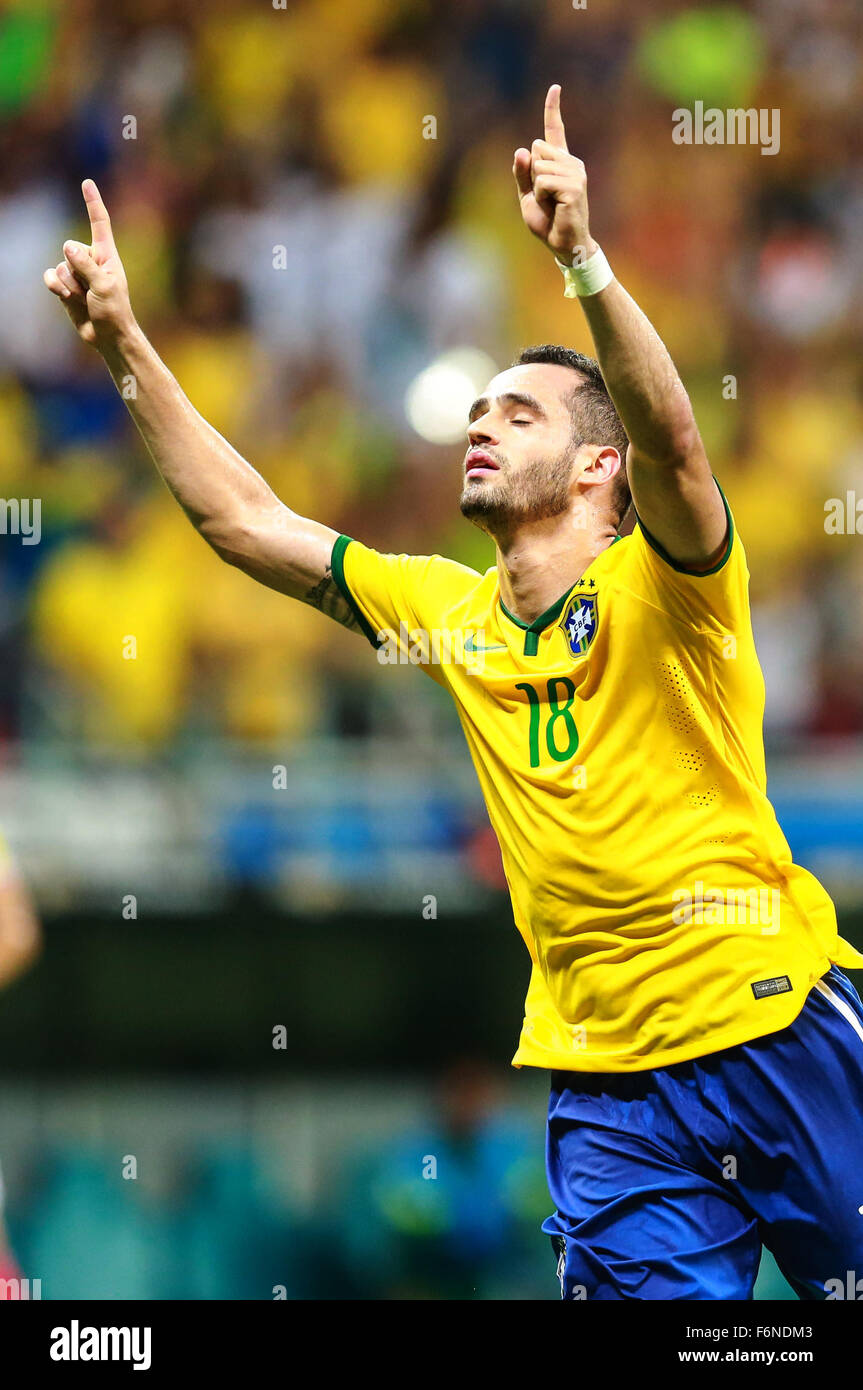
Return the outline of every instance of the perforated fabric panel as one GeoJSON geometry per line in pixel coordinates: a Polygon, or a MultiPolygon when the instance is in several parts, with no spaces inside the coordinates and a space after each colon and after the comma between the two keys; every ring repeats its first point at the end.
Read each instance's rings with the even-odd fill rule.
{"type": "Polygon", "coordinates": [[[679,770],[696,773],[703,771],[706,765],[706,756],[699,748],[688,750],[676,750],[674,754],[674,763],[679,770]]]}
{"type": "Polygon", "coordinates": [[[656,662],[659,688],[665,699],[665,710],[672,730],[681,733],[689,733],[697,730],[696,707],[689,683],[681,665],[675,661],[656,662]]]}
{"type": "MultiPolygon", "coordinates": [[[[673,661],[656,662],[659,689],[664,699],[664,708],[670,727],[675,733],[685,736],[698,731],[697,708],[688,679],[680,663],[673,661]]],[[[675,767],[679,770],[697,777],[704,772],[708,765],[708,758],[703,744],[675,749],[673,757],[675,767]]],[[[720,795],[718,785],[708,783],[686,793],[686,801],[693,808],[707,807],[715,803],[720,795]]],[[[709,843],[724,844],[724,838],[709,843]]]]}
{"type": "Polygon", "coordinates": [[[692,792],[687,794],[687,800],[689,804],[695,807],[707,806],[713,804],[717,799],[719,795],[719,789],[715,786],[710,786],[699,792],[692,792]]]}

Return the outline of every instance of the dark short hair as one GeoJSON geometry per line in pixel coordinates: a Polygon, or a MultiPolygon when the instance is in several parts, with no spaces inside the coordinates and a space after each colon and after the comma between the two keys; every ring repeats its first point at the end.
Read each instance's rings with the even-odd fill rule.
{"type": "Polygon", "coordinates": [[[573,389],[570,401],[576,444],[593,444],[615,447],[621,455],[622,467],[614,481],[611,492],[611,500],[617,526],[623,521],[632,499],[625,468],[628,439],[623,424],[610,396],[598,362],[582,353],[560,345],[545,344],[525,348],[513,365],[549,364],[568,368],[582,375],[583,381],[573,389]]]}

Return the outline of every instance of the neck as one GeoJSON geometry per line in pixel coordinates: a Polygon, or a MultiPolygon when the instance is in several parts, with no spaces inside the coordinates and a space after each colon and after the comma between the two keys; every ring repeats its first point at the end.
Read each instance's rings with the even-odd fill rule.
{"type": "Polygon", "coordinates": [[[505,537],[496,537],[497,565],[501,597],[506,608],[523,622],[530,624],[573,587],[592,561],[612,543],[617,532],[611,523],[595,522],[591,528],[575,525],[575,519],[569,512],[557,517],[525,523],[516,527],[505,537]]]}

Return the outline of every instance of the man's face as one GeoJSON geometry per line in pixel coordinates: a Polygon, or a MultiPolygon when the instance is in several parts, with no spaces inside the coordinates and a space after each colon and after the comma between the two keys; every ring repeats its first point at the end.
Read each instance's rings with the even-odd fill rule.
{"type": "Polygon", "coordinates": [[[576,454],[569,400],[580,379],[570,368],[549,364],[528,364],[511,368],[497,375],[470,411],[461,512],[483,529],[493,530],[502,525],[557,516],[568,508],[576,454]]]}

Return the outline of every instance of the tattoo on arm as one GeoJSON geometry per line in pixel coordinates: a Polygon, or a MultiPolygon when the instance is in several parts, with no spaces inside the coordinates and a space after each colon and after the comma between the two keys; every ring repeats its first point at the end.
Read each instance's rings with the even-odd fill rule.
{"type": "Polygon", "coordinates": [[[361,628],[351,607],[333,579],[331,565],[328,564],[323,576],[304,596],[304,601],[350,630],[360,632],[361,628]]]}

